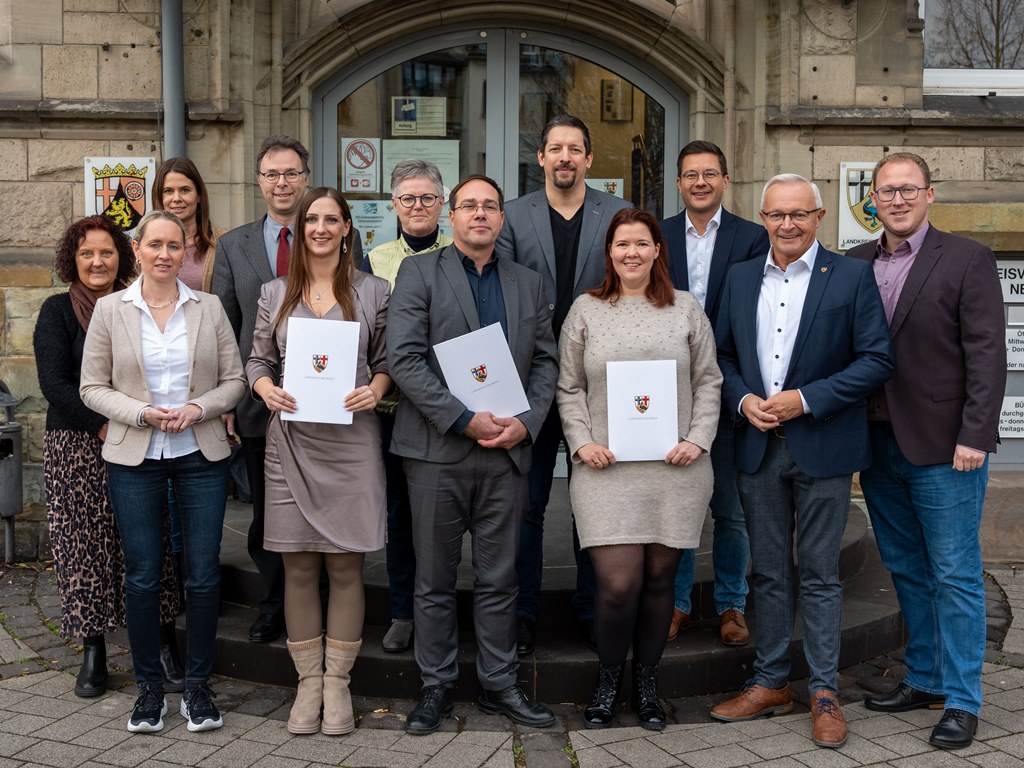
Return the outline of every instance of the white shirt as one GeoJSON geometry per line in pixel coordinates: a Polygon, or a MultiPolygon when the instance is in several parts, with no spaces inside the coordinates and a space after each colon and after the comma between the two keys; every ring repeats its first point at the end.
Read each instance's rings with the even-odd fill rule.
{"type": "MultiPolygon", "coordinates": [[[[811,248],[785,270],[776,265],[771,249],[765,263],[757,310],[757,353],[764,389],[768,397],[783,391],[785,380],[792,362],[793,350],[818,249],[816,240],[811,248]]],[[[804,414],[810,410],[801,392],[800,394],[804,414]]]]}
{"type": "Polygon", "coordinates": [[[689,217],[688,212],[684,212],[685,220],[685,231],[686,257],[688,277],[688,287],[689,291],[704,309],[707,294],[708,280],[713,252],[722,215],[722,209],[720,205],[715,214],[709,222],[703,235],[698,234],[689,217]]]}
{"type": "MultiPolygon", "coordinates": [[[[141,346],[147,382],[153,407],[180,408],[189,401],[189,383],[191,368],[186,325],[183,306],[188,300],[197,300],[195,295],[181,280],[177,281],[179,296],[175,309],[161,333],[141,293],[142,277],[127,289],[121,300],[132,303],[141,310],[141,346]]],[[[191,426],[183,432],[174,434],[153,430],[145,459],[174,458],[184,456],[199,450],[193,430],[191,426]]]]}

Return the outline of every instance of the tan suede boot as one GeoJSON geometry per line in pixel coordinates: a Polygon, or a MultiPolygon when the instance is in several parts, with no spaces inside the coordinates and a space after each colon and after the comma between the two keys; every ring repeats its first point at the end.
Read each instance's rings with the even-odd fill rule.
{"type": "Polygon", "coordinates": [[[324,711],[321,732],[326,735],[342,735],[352,732],[355,728],[353,709],[349,690],[350,672],[362,644],[361,640],[349,642],[335,640],[328,637],[326,643],[326,666],[323,691],[324,711]]]}
{"type": "Polygon", "coordinates": [[[320,710],[323,699],[324,678],[323,663],[324,658],[323,641],[320,636],[306,641],[296,642],[287,641],[286,644],[298,674],[299,680],[295,700],[290,712],[286,730],[293,734],[309,734],[319,732],[321,724],[320,710]]]}

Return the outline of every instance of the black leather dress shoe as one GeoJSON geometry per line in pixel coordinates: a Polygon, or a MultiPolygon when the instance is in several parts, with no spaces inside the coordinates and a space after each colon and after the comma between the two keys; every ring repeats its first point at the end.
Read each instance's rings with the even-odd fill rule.
{"type": "Polygon", "coordinates": [[[454,711],[453,696],[451,689],[439,684],[425,688],[419,703],[407,717],[406,726],[406,732],[415,735],[421,735],[431,733],[437,730],[443,717],[450,715],[454,711]]]}
{"type": "Polygon", "coordinates": [[[283,615],[277,614],[260,614],[257,619],[250,628],[248,638],[250,642],[259,643],[268,643],[277,639],[283,634],[284,628],[284,620],[283,615]]]}
{"type": "Polygon", "coordinates": [[[864,702],[865,707],[870,710],[882,712],[901,712],[924,708],[943,709],[945,699],[944,695],[923,692],[915,689],[901,681],[895,689],[885,696],[867,698],[864,702]]]}
{"type": "Polygon", "coordinates": [[[535,621],[525,616],[517,616],[516,623],[516,645],[517,655],[521,657],[530,655],[534,653],[534,643],[535,621]]]}
{"type": "Polygon", "coordinates": [[[542,704],[530,701],[526,695],[518,685],[514,685],[500,691],[483,691],[478,699],[478,705],[485,712],[492,714],[503,714],[518,723],[533,727],[547,727],[555,723],[555,717],[552,711],[542,704]]]}
{"type": "Polygon", "coordinates": [[[977,729],[978,718],[974,715],[962,710],[954,709],[946,709],[941,719],[933,730],[929,739],[929,743],[936,747],[944,749],[960,749],[971,745],[977,729]]]}

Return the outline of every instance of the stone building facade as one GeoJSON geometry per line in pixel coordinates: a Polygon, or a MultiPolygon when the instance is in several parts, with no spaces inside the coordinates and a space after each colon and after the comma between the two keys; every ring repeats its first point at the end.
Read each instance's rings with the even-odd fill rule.
{"type": "MultiPolygon", "coordinates": [[[[826,246],[836,247],[841,161],[875,161],[887,151],[910,150],[922,154],[932,166],[938,191],[932,219],[941,227],[984,241],[1003,257],[1024,253],[1024,98],[998,90],[980,96],[928,91],[923,63],[925,31],[916,0],[408,0],[183,0],[187,151],[201,170],[213,196],[213,221],[223,229],[249,221],[262,209],[254,174],[254,148],[270,133],[290,133],[330,162],[315,162],[314,182],[339,183],[336,131],[340,104],[361,71],[368,83],[388,67],[376,61],[444,45],[445,36],[471,35],[508,46],[534,37],[586,59],[590,51],[602,51],[604,68],[648,77],[683,106],[665,132],[662,150],[663,216],[679,210],[670,167],[683,138],[709,138],[726,148],[733,183],[725,204],[742,215],[755,217],[761,181],[780,171],[798,172],[820,183],[830,210],[821,235],[826,246]]],[[[24,429],[27,521],[41,520],[40,454],[46,403],[39,396],[31,341],[36,311],[45,297],[58,289],[50,269],[54,244],[65,226],[85,212],[82,172],[86,156],[162,156],[160,0],[9,0],[10,18],[0,20],[0,76],[0,376],[23,401],[17,416],[24,429]]],[[[24,523],[18,552],[27,558],[46,551],[45,534],[24,523]]],[[[478,147],[484,171],[516,169],[515,157],[499,163],[494,143],[478,147]]],[[[483,95],[490,120],[501,83],[489,58],[483,95]]],[[[600,156],[600,131],[617,126],[591,123],[600,156]]],[[[1009,467],[1024,460],[1010,451],[1009,467]]],[[[524,96],[518,106],[528,112],[531,102],[524,96]]],[[[613,168],[601,175],[629,176],[613,168]]],[[[584,76],[573,89],[590,87],[584,76]]],[[[483,142],[469,133],[463,143],[483,142]]]]}

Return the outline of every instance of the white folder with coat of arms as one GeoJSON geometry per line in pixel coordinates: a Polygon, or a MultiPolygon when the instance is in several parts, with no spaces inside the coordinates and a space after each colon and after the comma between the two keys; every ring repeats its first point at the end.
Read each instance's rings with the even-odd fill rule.
{"type": "Polygon", "coordinates": [[[295,413],[280,412],[281,420],[336,424],[352,424],[353,415],[343,404],[344,398],[355,388],[360,326],[358,322],[291,317],[288,321],[286,350],[282,388],[296,399],[295,413]]]}
{"type": "Polygon", "coordinates": [[[668,453],[679,441],[677,397],[677,364],[675,360],[657,360],[653,361],[611,361],[606,363],[609,448],[618,461],[663,461],[668,453]]]}
{"type": "Polygon", "coordinates": [[[470,410],[476,412],[489,412],[498,417],[511,417],[528,411],[530,406],[506,339],[499,322],[440,343],[433,348],[449,391],[470,410]]]}

